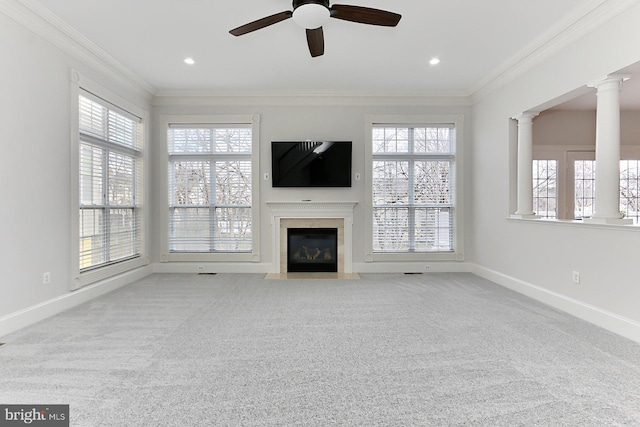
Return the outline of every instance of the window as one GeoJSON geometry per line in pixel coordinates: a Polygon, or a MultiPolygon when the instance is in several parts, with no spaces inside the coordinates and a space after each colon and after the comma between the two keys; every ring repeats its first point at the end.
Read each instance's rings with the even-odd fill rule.
{"type": "Polygon", "coordinates": [[[252,243],[251,235],[252,229],[252,178],[251,157],[252,145],[251,128],[232,127],[192,128],[175,126],[169,129],[169,154],[170,218],[169,225],[170,231],[169,244],[171,252],[250,252],[252,243]]]}
{"type": "MultiPolygon", "coordinates": [[[[190,118],[164,118],[167,124],[168,174],[168,206],[166,248],[166,260],[182,260],[193,259],[192,254],[240,254],[228,260],[245,260],[241,254],[250,254],[252,262],[258,260],[256,249],[256,224],[258,220],[255,170],[257,166],[257,121],[257,116],[249,117],[248,123],[216,123],[225,120],[212,118],[213,124],[185,123],[190,118]]],[[[197,258],[210,261],[216,258],[197,258]]]]}
{"type": "Polygon", "coordinates": [[[579,219],[590,218],[593,214],[595,210],[595,160],[581,160],[573,160],[574,198],[574,219],[579,219]]]}
{"type": "Polygon", "coordinates": [[[456,166],[455,155],[457,146],[456,125],[447,123],[409,124],[372,124],[371,129],[371,257],[376,254],[453,253],[456,248],[455,230],[456,218],[455,214],[456,198],[455,184],[456,166]]]}
{"type": "MultiPolygon", "coordinates": [[[[595,190],[596,168],[596,164],[595,160],[573,160],[574,180],[574,219],[590,218],[595,211],[596,195],[595,190]]],[[[639,176],[640,166],[640,160],[620,160],[620,212],[624,214],[626,218],[632,219],[634,224],[638,224],[639,217],[640,193],[640,180],[639,176]]]]}
{"type": "Polygon", "coordinates": [[[80,272],[139,256],[141,252],[141,237],[140,196],[142,188],[142,128],[140,119],[124,112],[83,91],[79,98],[79,229],[79,264],[80,272]]]}
{"type": "Polygon", "coordinates": [[[621,160],[620,165],[620,208],[625,217],[632,219],[634,224],[638,224],[640,217],[640,160],[621,160]]]}
{"type": "Polygon", "coordinates": [[[533,211],[538,215],[544,218],[557,219],[557,204],[558,200],[557,193],[557,160],[533,160],[533,211]]]}

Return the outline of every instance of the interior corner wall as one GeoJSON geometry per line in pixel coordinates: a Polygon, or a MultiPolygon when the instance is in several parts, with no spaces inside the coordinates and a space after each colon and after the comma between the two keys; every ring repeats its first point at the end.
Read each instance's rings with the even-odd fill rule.
{"type": "Polygon", "coordinates": [[[543,222],[509,220],[511,184],[515,178],[513,171],[513,134],[510,117],[539,106],[640,60],[640,31],[637,24],[640,20],[639,3],[522,75],[481,99],[473,107],[473,147],[471,187],[473,210],[467,242],[467,253],[479,272],[501,281],[522,292],[537,295],[565,309],[583,310],[585,319],[593,314],[592,320],[604,313],[608,320],[623,319],[640,340],[640,312],[637,306],[640,296],[637,261],[639,233],[631,230],[554,224],[543,222]],[[580,271],[582,282],[578,285],[572,283],[572,271],[580,271]]]}
{"type": "MultiPolygon", "coordinates": [[[[0,320],[37,306],[71,295],[70,218],[72,214],[70,204],[70,72],[73,68],[125,98],[130,99],[130,93],[4,14],[0,12],[0,50],[3,58],[0,83],[0,116],[2,120],[2,148],[3,158],[0,174],[2,185],[2,206],[0,218],[0,320]],[[43,275],[46,271],[50,273],[51,282],[43,285],[43,275]]],[[[148,105],[140,104],[140,100],[131,100],[148,109],[148,105]]]]}

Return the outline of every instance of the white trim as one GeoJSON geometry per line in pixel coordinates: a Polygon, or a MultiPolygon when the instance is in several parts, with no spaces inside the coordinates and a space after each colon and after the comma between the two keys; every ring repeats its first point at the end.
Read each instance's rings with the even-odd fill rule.
{"type": "Polygon", "coordinates": [[[147,241],[150,209],[145,205],[148,197],[149,183],[149,163],[149,143],[150,139],[147,125],[149,118],[149,112],[81,74],[76,69],[70,69],[70,163],[71,167],[69,176],[71,192],[70,200],[71,204],[70,210],[72,214],[70,220],[71,234],[71,264],[70,268],[72,279],[70,285],[72,290],[78,289],[85,285],[104,280],[119,274],[148,265],[150,261],[147,252],[148,248],[147,241]],[[143,225],[140,230],[142,236],[139,256],[132,259],[97,268],[93,270],[81,273],[79,267],[79,240],[78,236],[79,224],[78,208],[80,204],[79,199],[79,149],[80,145],[79,124],[78,97],[82,90],[88,91],[104,100],[140,118],[143,129],[143,186],[141,198],[143,225]]]}
{"type": "Polygon", "coordinates": [[[35,305],[0,318],[0,336],[3,336],[65,311],[136,281],[148,276],[151,272],[151,268],[147,266],[118,275],[75,291],[35,305]]]}
{"type": "Polygon", "coordinates": [[[414,91],[409,94],[395,93],[383,94],[371,92],[363,93],[335,92],[294,92],[290,93],[282,92],[246,93],[242,92],[226,93],[203,91],[165,91],[159,90],[153,101],[153,106],[244,106],[248,105],[255,106],[391,106],[434,106],[438,107],[449,106],[472,106],[471,100],[466,94],[457,92],[445,93],[435,93],[418,95],[414,91]]]}
{"type": "Polygon", "coordinates": [[[353,264],[353,271],[359,273],[422,273],[426,274],[433,273],[467,273],[471,272],[470,264],[464,262],[450,261],[423,261],[416,262],[411,261],[407,262],[362,262],[353,264]]]}
{"type": "MultiPolygon", "coordinates": [[[[595,145],[549,145],[539,144],[533,145],[533,160],[555,160],[559,163],[557,164],[558,212],[558,219],[561,223],[568,224],[584,224],[584,221],[574,221],[574,194],[575,190],[574,173],[574,160],[595,160],[595,145]]],[[[640,146],[634,145],[624,144],[620,146],[620,160],[640,160],[640,146]]]]}
{"type": "Polygon", "coordinates": [[[529,218],[519,218],[512,216],[504,218],[509,221],[540,224],[553,226],[568,227],[581,227],[593,229],[601,229],[614,231],[630,232],[628,231],[636,232],[640,231],[640,225],[626,224],[589,223],[582,220],[560,220],[540,218],[535,219],[529,218]]]}
{"type": "Polygon", "coordinates": [[[471,264],[471,272],[490,281],[536,300],[619,335],[640,343],[640,323],[636,321],[558,293],[535,285],[482,266],[471,264]]]}
{"type": "Polygon", "coordinates": [[[272,272],[272,264],[259,262],[215,262],[205,261],[199,262],[190,261],[186,262],[161,262],[152,264],[152,272],[164,274],[185,273],[199,274],[216,273],[233,273],[266,274],[272,272]]]}
{"type": "Polygon", "coordinates": [[[365,251],[364,258],[365,262],[396,262],[419,261],[427,262],[438,261],[464,261],[464,222],[463,218],[464,206],[464,189],[463,185],[464,177],[463,153],[464,141],[464,114],[455,115],[368,115],[364,116],[365,142],[365,195],[364,199],[365,223],[365,233],[366,239],[364,243],[365,251]],[[455,251],[449,252],[389,253],[374,253],[373,248],[373,210],[372,201],[373,151],[372,130],[375,124],[407,125],[452,124],[455,131],[454,159],[455,173],[453,185],[455,198],[452,209],[454,214],[453,247],[455,251]]]}
{"type": "Polygon", "coordinates": [[[344,273],[352,273],[352,253],[354,208],[358,202],[354,201],[340,202],[342,201],[312,202],[280,201],[282,202],[265,202],[271,211],[272,237],[272,273],[281,273],[280,269],[281,261],[280,254],[281,250],[280,233],[280,220],[285,219],[313,218],[316,219],[344,219],[344,273]]]}
{"type": "Polygon", "coordinates": [[[130,114],[140,121],[144,124],[143,118],[148,115],[147,110],[139,106],[135,103],[121,96],[91,79],[74,69],[70,69],[70,79],[72,83],[72,86],[78,86],[98,99],[108,103],[116,107],[116,111],[120,113],[122,112],[126,115],[130,114]]]}
{"type": "MultiPolygon", "coordinates": [[[[239,274],[243,273],[258,274],[264,274],[273,273],[275,268],[273,263],[258,263],[220,262],[178,262],[173,263],[151,263],[152,273],[167,274],[180,273],[193,274],[222,273],[239,274]]],[[[450,261],[446,262],[440,261],[424,261],[420,262],[378,262],[374,263],[352,262],[352,273],[369,273],[373,274],[396,273],[472,273],[472,267],[469,263],[450,261]]]]}
{"type": "Polygon", "coordinates": [[[160,125],[159,146],[161,162],[158,167],[159,183],[161,190],[160,204],[162,208],[159,214],[160,222],[161,262],[197,262],[201,263],[212,262],[224,262],[231,263],[236,262],[259,263],[261,258],[260,251],[260,176],[260,114],[249,114],[247,115],[160,115],[159,119],[160,125]],[[169,209],[168,168],[169,161],[168,144],[168,131],[170,124],[200,124],[204,126],[212,124],[250,125],[252,130],[252,151],[251,155],[252,171],[252,251],[245,253],[173,253],[169,252],[169,209]]]}

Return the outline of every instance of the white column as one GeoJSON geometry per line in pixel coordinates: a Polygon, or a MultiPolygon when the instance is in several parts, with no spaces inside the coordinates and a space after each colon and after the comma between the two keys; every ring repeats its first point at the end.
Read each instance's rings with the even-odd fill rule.
{"type": "Polygon", "coordinates": [[[612,75],[593,85],[597,90],[596,133],[596,145],[595,162],[596,166],[595,189],[595,211],[591,219],[585,219],[586,222],[605,224],[632,224],[632,219],[624,219],[620,211],[619,199],[620,195],[620,85],[628,76],[612,75]]]}
{"type": "Polygon", "coordinates": [[[532,169],[533,155],[533,119],[540,113],[536,112],[525,112],[515,118],[518,122],[517,164],[517,208],[515,213],[510,216],[514,218],[539,218],[540,216],[534,214],[533,209],[533,173],[532,169]]]}

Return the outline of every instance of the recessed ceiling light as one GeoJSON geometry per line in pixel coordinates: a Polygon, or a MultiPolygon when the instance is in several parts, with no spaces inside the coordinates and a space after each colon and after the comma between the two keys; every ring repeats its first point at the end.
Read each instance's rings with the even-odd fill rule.
{"type": "Polygon", "coordinates": [[[195,64],[195,60],[193,58],[189,57],[188,57],[184,59],[184,63],[188,65],[193,65],[195,64]]]}
{"type": "Polygon", "coordinates": [[[440,59],[436,57],[432,58],[429,62],[430,65],[436,65],[440,63],[440,59]]]}

